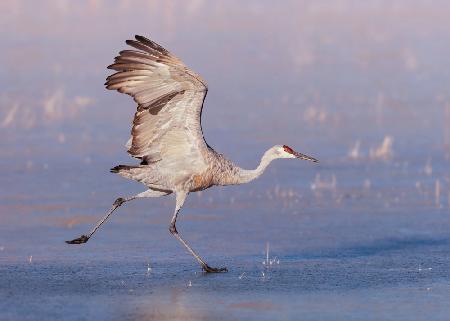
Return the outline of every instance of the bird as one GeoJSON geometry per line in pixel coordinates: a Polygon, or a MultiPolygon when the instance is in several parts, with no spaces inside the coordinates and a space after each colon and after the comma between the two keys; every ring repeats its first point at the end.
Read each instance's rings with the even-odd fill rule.
{"type": "Polygon", "coordinates": [[[257,168],[250,170],[241,168],[208,145],[203,135],[201,124],[201,117],[208,86],[202,77],[184,64],[181,60],[160,45],[145,37],[136,34],[135,39],[125,41],[132,49],[120,51],[113,64],[106,68],[116,71],[107,77],[105,85],[107,90],[116,90],[131,96],[138,105],[132,123],[131,136],[126,144],[127,152],[141,163],[134,165],[120,165],[113,167],[110,171],[124,177],[141,183],[146,186],[146,190],[134,196],[117,198],[110,209],[88,234],[83,235],[65,243],[72,244],[81,244],[86,243],[115,210],[126,202],[141,198],[161,197],[174,193],[176,201],[175,209],[169,225],[169,231],[196,259],[204,272],[211,273],[228,272],[227,267],[215,268],[208,265],[181,236],[176,227],[177,218],[188,195],[215,186],[237,185],[251,182],[263,174],[268,165],[275,159],[297,159],[318,162],[315,158],[295,151],[287,145],[276,145],[268,149],[263,155],[257,168]]]}

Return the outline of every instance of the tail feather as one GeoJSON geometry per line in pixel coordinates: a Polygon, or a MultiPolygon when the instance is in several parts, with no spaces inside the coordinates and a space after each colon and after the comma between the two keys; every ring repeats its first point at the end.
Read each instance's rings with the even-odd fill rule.
{"type": "Polygon", "coordinates": [[[117,165],[119,166],[116,166],[110,169],[110,172],[113,173],[118,173],[122,171],[126,171],[136,167],[136,166],[121,165],[117,165]]]}
{"type": "Polygon", "coordinates": [[[110,172],[115,173],[123,177],[137,181],[142,183],[150,188],[164,191],[171,190],[164,182],[161,182],[160,177],[157,170],[150,165],[139,165],[135,166],[125,165],[119,165],[110,169],[110,172]]]}

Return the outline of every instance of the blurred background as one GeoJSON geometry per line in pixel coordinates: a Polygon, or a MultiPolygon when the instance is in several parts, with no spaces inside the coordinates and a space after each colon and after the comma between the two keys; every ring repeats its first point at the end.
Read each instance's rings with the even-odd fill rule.
{"type": "Polygon", "coordinates": [[[306,319],[335,319],[357,316],[414,320],[433,310],[434,320],[445,319],[449,309],[439,304],[448,301],[450,177],[450,72],[450,3],[446,0],[222,1],[150,1],[138,0],[44,1],[4,0],[0,4],[0,86],[0,287],[10,294],[3,307],[3,317],[22,318],[28,313],[40,313],[48,319],[69,311],[81,311],[90,317],[112,319],[111,302],[121,302],[114,309],[121,319],[231,319],[235,317],[292,319],[300,309],[306,319]],[[135,34],[145,35],[171,51],[208,81],[209,90],[202,118],[203,130],[208,144],[244,168],[256,167],[264,150],[275,144],[285,144],[320,160],[320,165],[284,160],[274,162],[262,178],[246,186],[212,189],[191,195],[181,215],[179,229],[213,265],[227,264],[231,273],[207,279],[198,276],[196,264],[166,230],[175,204],[172,197],[138,201],[121,207],[109,223],[84,247],[68,247],[62,242],[87,232],[117,197],[140,193],[145,187],[108,172],[116,164],[135,164],[124,148],[136,106],[130,97],[103,89],[109,63],[135,34]],[[35,298],[37,294],[56,300],[52,304],[18,305],[19,300],[35,298]],[[81,284],[93,293],[90,302],[83,301],[81,284]],[[73,302],[61,309],[57,298],[68,296],[73,302]],[[204,305],[205,294],[214,300],[216,309],[204,305]],[[104,307],[100,311],[92,308],[94,304],[104,307]]]}

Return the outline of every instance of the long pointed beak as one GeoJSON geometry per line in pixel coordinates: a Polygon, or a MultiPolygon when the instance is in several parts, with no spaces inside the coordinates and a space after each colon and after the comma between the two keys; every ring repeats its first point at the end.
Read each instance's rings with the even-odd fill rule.
{"type": "Polygon", "coordinates": [[[318,162],[318,160],[312,157],[308,156],[307,155],[296,152],[293,152],[293,153],[296,157],[296,158],[304,160],[306,160],[314,162],[318,162]]]}

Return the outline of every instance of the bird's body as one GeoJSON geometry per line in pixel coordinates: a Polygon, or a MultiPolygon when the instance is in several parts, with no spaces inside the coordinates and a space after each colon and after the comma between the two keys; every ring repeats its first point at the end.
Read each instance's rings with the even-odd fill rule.
{"type": "Polygon", "coordinates": [[[203,156],[206,166],[185,168],[181,174],[175,169],[169,170],[157,162],[153,163],[134,166],[119,165],[110,170],[124,177],[138,181],[142,183],[151,189],[163,190],[169,193],[179,190],[190,192],[195,192],[203,190],[216,185],[228,185],[239,184],[239,176],[242,170],[221,154],[215,152],[212,148],[208,147],[203,156]]]}
{"type": "Polygon", "coordinates": [[[221,272],[227,269],[215,269],[208,266],[179,235],[175,225],[178,213],[189,193],[203,190],[213,186],[235,185],[249,182],[260,176],[272,160],[279,158],[298,158],[313,161],[318,161],[313,158],[296,152],[286,145],[276,145],[265,152],[258,167],[253,170],[242,169],[211,148],[204,139],[201,127],[201,116],[203,105],[208,89],[206,82],[197,74],[184,65],[181,61],[165,49],[147,38],[136,36],[136,40],[128,40],[127,44],[138,50],[123,50],[115,59],[115,63],[107,67],[117,72],[107,78],[106,88],[130,95],[138,105],[133,122],[131,137],[126,146],[130,155],[140,160],[140,165],[119,165],[111,169],[112,172],[137,181],[147,186],[148,190],[129,198],[118,198],[111,209],[89,234],[68,242],[70,244],[85,243],[108,218],[115,209],[127,201],[143,197],[157,197],[176,193],[176,208],[168,230],[195,256],[206,272],[221,272]]]}

